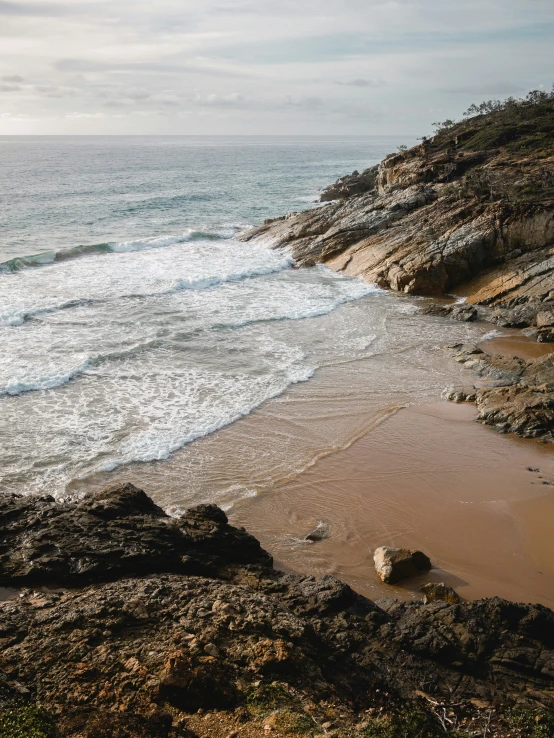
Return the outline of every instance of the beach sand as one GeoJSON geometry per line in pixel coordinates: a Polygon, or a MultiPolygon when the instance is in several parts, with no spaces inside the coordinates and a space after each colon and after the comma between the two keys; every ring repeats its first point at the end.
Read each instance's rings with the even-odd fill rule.
{"type": "MultiPolygon", "coordinates": [[[[313,575],[333,574],[371,598],[391,597],[420,598],[419,587],[425,581],[446,581],[467,599],[499,595],[509,599],[554,605],[554,485],[554,446],[501,433],[475,422],[475,406],[438,402],[439,392],[433,391],[431,400],[413,404],[413,393],[428,385],[469,387],[479,379],[452,360],[448,351],[441,349],[378,354],[367,359],[323,368],[308,382],[297,384],[246,417],[174,453],[168,460],[126,466],[107,474],[95,475],[76,488],[77,493],[115,483],[132,482],[149,492],[157,503],[176,514],[199,502],[214,502],[229,510],[231,523],[244,526],[274,555],[277,566],[313,575]],[[374,548],[383,545],[419,548],[430,556],[436,568],[426,577],[394,587],[383,585],[377,580],[372,559],[374,548]],[[329,523],[330,538],[315,544],[302,540],[321,521],[329,523]]],[[[553,345],[535,343],[514,329],[481,344],[486,351],[532,359],[552,351],[553,345]]]]}
{"type": "Polygon", "coordinates": [[[291,481],[253,499],[244,500],[232,510],[231,521],[250,530],[275,557],[276,565],[315,575],[334,574],[370,598],[393,597],[408,599],[421,596],[418,588],[426,581],[443,581],[455,587],[462,597],[472,599],[496,595],[517,601],[538,602],[554,608],[554,485],[554,456],[550,445],[503,435],[474,421],[474,406],[444,403],[405,408],[344,450],[325,457],[291,481]],[[429,575],[394,587],[379,583],[372,562],[373,549],[382,545],[417,548],[429,554],[435,567],[429,575]],[[330,538],[314,544],[301,540],[321,521],[330,523],[330,538]]]}

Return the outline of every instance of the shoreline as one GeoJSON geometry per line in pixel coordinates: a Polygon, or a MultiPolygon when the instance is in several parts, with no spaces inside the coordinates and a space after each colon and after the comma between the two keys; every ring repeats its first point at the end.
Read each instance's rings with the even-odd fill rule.
{"type": "MultiPolygon", "coordinates": [[[[217,503],[227,510],[231,522],[252,532],[285,570],[320,576],[332,573],[372,600],[387,597],[421,599],[419,588],[425,581],[445,581],[467,600],[493,596],[554,606],[554,574],[537,573],[549,568],[543,563],[554,550],[548,543],[550,528],[541,534],[540,554],[527,543],[541,523],[532,523],[533,509],[525,505],[554,489],[541,483],[554,480],[554,456],[550,445],[512,435],[501,436],[495,429],[473,422],[477,413],[474,405],[438,402],[439,392],[414,404],[408,396],[384,407],[376,400],[371,358],[323,369],[308,382],[295,385],[248,416],[176,452],[169,460],[137,465],[89,479],[79,493],[128,482],[145,489],[159,505],[174,515],[198,502],[217,503]],[[421,548],[439,568],[431,576],[395,587],[379,584],[372,562],[373,549],[385,545],[421,548]],[[322,521],[331,524],[330,539],[313,544],[301,540],[322,521]],[[455,533],[443,535],[443,518],[455,533]],[[192,498],[190,482],[201,485],[192,498]],[[540,479],[526,468],[541,468],[540,479]]],[[[553,344],[535,343],[517,330],[503,329],[500,335],[480,341],[478,345],[490,353],[532,359],[552,352],[553,344]]],[[[480,380],[444,355],[438,365],[427,350],[428,367],[440,368],[444,389],[451,380],[460,388],[480,380]]],[[[463,329],[463,324],[452,323],[451,335],[463,329]]],[[[407,365],[406,381],[411,381],[413,366],[407,365]]]]}
{"type": "Polygon", "coordinates": [[[276,565],[292,571],[321,576],[332,573],[372,600],[383,598],[420,599],[419,587],[426,581],[444,582],[454,587],[460,596],[470,600],[497,596],[516,601],[539,603],[554,608],[554,568],[550,564],[554,550],[554,519],[543,514],[554,509],[554,458],[549,445],[512,436],[504,437],[493,429],[473,422],[476,415],[474,406],[444,403],[406,407],[345,449],[321,459],[298,477],[254,498],[240,501],[229,514],[232,524],[246,526],[276,558],[276,565]],[[431,557],[434,567],[430,575],[393,587],[380,583],[373,568],[373,549],[383,545],[421,549],[431,557]],[[302,540],[320,521],[330,524],[330,538],[314,543],[302,540]]]}

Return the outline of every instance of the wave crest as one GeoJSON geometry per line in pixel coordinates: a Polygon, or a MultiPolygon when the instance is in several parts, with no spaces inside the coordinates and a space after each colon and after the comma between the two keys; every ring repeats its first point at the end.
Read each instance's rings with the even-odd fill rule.
{"type": "Polygon", "coordinates": [[[96,244],[80,245],[57,251],[48,251],[33,255],[27,255],[13,258],[0,264],[0,272],[16,272],[29,268],[34,268],[83,257],[89,255],[128,252],[159,248],[176,245],[182,243],[205,240],[212,241],[232,238],[236,230],[230,228],[223,230],[208,231],[189,229],[180,235],[170,235],[119,242],[109,242],[96,244]]]}

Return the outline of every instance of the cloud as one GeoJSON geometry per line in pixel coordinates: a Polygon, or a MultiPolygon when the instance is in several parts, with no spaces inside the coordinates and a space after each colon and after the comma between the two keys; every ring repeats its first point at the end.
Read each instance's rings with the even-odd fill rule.
{"type": "MultiPolygon", "coordinates": [[[[339,7],[335,0],[209,0],[93,0],[0,0],[0,86],[2,111],[50,122],[36,126],[36,133],[108,132],[372,134],[430,133],[432,120],[461,116],[470,104],[486,98],[523,94],[528,88],[551,88],[554,65],[554,5],[551,0],[458,0],[457,4],[436,0],[342,0],[339,7]]],[[[5,126],[0,133],[19,130],[5,126]]]]}
{"type": "Polygon", "coordinates": [[[37,17],[53,17],[65,15],[68,11],[64,6],[59,4],[44,3],[10,2],[6,0],[0,0],[0,15],[10,16],[37,17]]]}
{"type": "Polygon", "coordinates": [[[227,78],[249,78],[255,75],[242,72],[238,72],[231,69],[220,68],[212,66],[193,64],[187,61],[171,63],[166,61],[147,61],[125,62],[115,61],[109,62],[86,59],[66,58],[57,60],[54,64],[55,69],[62,72],[77,73],[95,72],[114,73],[134,73],[139,74],[143,73],[152,75],[165,73],[174,74],[196,74],[204,76],[227,78]]]}
{"type": "Polygon", "coordinates": [[[38,94],[53,98],[67,98],[74,97],[80,94],[79,90],[69,87],[50,85],[34,85],[31,89],[38,94]]]}
{"type": "Polygon", "coordinates": [[[440,88],[440,92],[451,94],[488,95],[516,95],[527,91],[526,87],[509,82],[490,82],[490,83],[462,86],[445,87],[440,88]]]}
{"type": "Polygon", "coordinates": [[[286,100],[286,105],[293,108],[297,108],[312,111],[319,110],[326,105],[326,101],[319,97],[313,96],[308,96],[297,99],[293,99],[292,97],[288,96],[286,100]]]}
{"type": "Polygon", "coordinates": [[[106,117],[106,115],[102,113],[98,112],[91,113],[89,112],[74,112],[65,116],[66,118],[71,120],[82,119],[101,119],[106,117]]]}
{"type": "Polygon", "coordinates": [[[351,80],[345,81],[336,81],[335,84],[342,86],[364,88],[373,87],[377,85],[373,80],[361,78],[356,78],[351,80]]]}
{"type": "Polygon", "coordinates": [[[192,101],[194,105],[202,107],[225,108],[237,108],[244,109],[252,107],[252,103],[245,98],[244,96],[237,93],[233,93],[222,95],[214,94],[209,94],[205,95],[201,94],[196,94],[192,101]]]}

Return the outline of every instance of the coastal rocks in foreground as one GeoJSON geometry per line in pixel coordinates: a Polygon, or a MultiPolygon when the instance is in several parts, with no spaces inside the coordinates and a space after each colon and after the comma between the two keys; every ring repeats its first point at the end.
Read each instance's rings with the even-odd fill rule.
{"type": "Polygon", "coordinates": [[[554,613],[542,606],[516,604],[497,599],[459,604],[384,601],[373,603],[330,575],[321,579],[277,572],[255,539],[228,524],[223,512],[212,506],[199,506],[172,521],[141,491],[126,485],[70,504],[57,504],[50,498],[8,498],[3,501],[0,525],[3,543],[0,572],[4,585],[56,580],[56,589],[24,589],[17,598],[0,604],[0,665],[9,691],[15,683],[54,716],[62,735],[75,737],[226,735],[236,729],[253,736],[262,733],[266,724],[281,734],[318,735],[332,728],[337,735],[390,735],[394,725],[423,725],[427,736],[443,736],[436,705],[476,724],[487,707],[489,727],[506,720],[512,707],[546,721],[554,710],[554,613]],[[150,540],[155,530],[164,536],[159,548],[150,540]]]}
{"type": "Polygon", "coordinates": [[[522,359],[489,354],[474,345],[461,344],[452,347],[456,360],[485,380],[485,386],[467,392],[452,390],[445,392],[446,399],[457,402],[475,402],[478,410],[478,421],[491,425],[503,432],[512,432],[524,437],[540,439],[546,441],[554,441],[554,355],[550,354],[527,362],[522,359]]]}
{"type": "Polygon", "coordinates": [[[0,496],[0,586],[28,584],[80,585],[135,575],[164,572],[205,575],[232,576],[238,567],[247,564],[271,565],[272,560],[252,535],[228,525],[225,513],[214,505],[201,505],[190,509],[180,518],[171,518],[142,491],[130,483],[85,498],[78,502],[57,503],[52,497],[0,496]]]}
{"type": "Polygon", "coordinates": [[[376,571],[381,581],[387,584],[393,584],[398,582],[405,578],[413,577],[423,573],[431,569],[431,561],[423,552],[401,548],[379,547],[374,551],[374,562],[376,571]]]}

